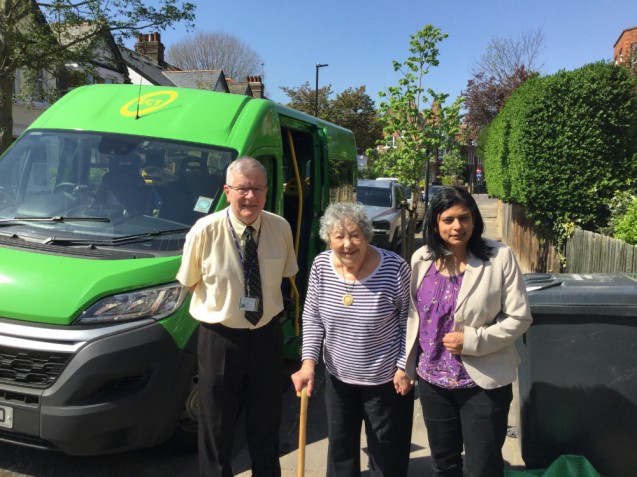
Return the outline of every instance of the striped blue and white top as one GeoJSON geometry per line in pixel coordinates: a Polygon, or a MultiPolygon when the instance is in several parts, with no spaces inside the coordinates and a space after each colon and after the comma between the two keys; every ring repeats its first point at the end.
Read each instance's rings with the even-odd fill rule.
{"type": "Polygon", "coordinates": [[[322,344],[324,362],[329,373],[345,383],[363,385],[376,385],[391,382],[398,367],[405,368],[405,338],[409,301],[410,270],[408,264],[398,255],[390,251],[376,248],[381,258],[378,266],[372,273],[360,281],[347,281],[337,271],[332,262],[333,251],[329,250],[317,255],[313,263],[309,277],[307,294],[302,317],[303,329],[302,359],[318,361],[322,344]],[[345,306],[341,301],[347,292],[354,296],[353,305],[345,306]]]}

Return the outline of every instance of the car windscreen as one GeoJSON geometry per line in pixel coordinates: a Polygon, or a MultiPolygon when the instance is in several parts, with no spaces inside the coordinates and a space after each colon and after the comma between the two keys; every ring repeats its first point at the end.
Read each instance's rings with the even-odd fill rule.
{"type": "Polygon", "coordinates": [[[188,228],[199,218],[212,211],[223,190],[226,167],[237,155],[236,151],[225,148],[167,140],[97,132],[48,130],[33,130],[26,133],[10,148],[0,162],[0,220],[3,232],[14,226],[16,233],[36,237],[105,239],[157,233],[188,228]]]}
{"type": "Polygon", "coordinates": [[[373,187],[359,186],[357,190],[357,201],[365,205],[384,207],[392,207],[392,202],[391,189],[389,188],[373,187]]]}

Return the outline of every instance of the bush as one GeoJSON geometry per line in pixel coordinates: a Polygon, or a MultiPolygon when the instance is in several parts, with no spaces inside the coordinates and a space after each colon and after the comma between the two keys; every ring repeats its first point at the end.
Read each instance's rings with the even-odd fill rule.
{"type": "Polygon", "coordinates": [[[621,240],[633,245],[637,245],[637,196],[633,196],[631,201],[626,208],[625,213],[617,218],[614,224],[614,229],[613,234],[614,238],[621,240]]]}
{"type": "Polygon", "coordinates": [[[592,63],[571,72],[561,71],[554,75],[529,80],[514,92],[498,115],[480,137],[480,149],[485,165],[485,175],[489,194],[505,201],[523,205],[527,214],[541,227],[558,239],[574,226],[587,230],[596,231],[607,225],[610,215],[609,204],[616,191],[630,190],[632,178],[637,177],[637,118],[636,83],[625,68],[619,68],[607,62],[592,63]]]}

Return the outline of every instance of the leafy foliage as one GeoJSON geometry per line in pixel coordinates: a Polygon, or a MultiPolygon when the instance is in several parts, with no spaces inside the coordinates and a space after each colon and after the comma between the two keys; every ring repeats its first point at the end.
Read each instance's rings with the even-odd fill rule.
{"type": "Polygon", "coordinates": [[[382,135],[382,128],[379,121],[374,102],[368,94],[367,96],[365,86],[361,86],[357,88],[349,88],[338,94],[331,104],[331,114],[328,119],[332,122],[353,131],[356,141],[359,150],[364,151],[374,146],[376,142],[382,135]]]}
{"type": "Polygon", "coordinates": [[[331,103],[329,98],[333,93],[330,85],[325,86],[318,89],[318,97],[316,90],[310,87],[309,81],[298,87],[279,87],[288,97],[291,101],[286,105],[289,107],[313,116],[315,115],[316,104],[318,104],[318,118],[328,120],[331,115],[331,103]]]}
{"type": "Polygon", "coordinates": [[[103,0],[56,0],[49,2],[40,2],[28,0],[0,0],[0,152],[7,147],[12,137],[12,103],[13,83],[17,71],[24,69],[27,76],[37,75],[40,70],[46,70],[56,78],[66,70],[66,65],[73,63],[90,70],[106,37],[111,34],[117,40],[130,37],[148,29],[164,30],[177,22],[185,21],[190,27],[194,18],[194,4],[180,0],[119,0],[114,2],[103,0]]]}
{"type": "Polygon", "coordinates": [[[615,224],[613,236],[618,239],[633,245],[637,245],[637,196],[632,196],[632,200],[628,205],[624,213],[620,216],[618,218],[615,224]]]}
{"type": "MultiPolygon", "coordinates": [[[[618,191],[609,202],[609,208],[611,216],[607,227],[601,229],[600,233],[605,234],[632,244],[637,245],[637,190],[633,189],[633,191],[618,191]]],[[[637,185],[633,182],[633,186],[637,185]]]]}
{"type": "Polygon", "coordinates": [[[466,90],[462,92],[466,99],[465,106],[468,111],[464,119],[474,134],[486,127],[496,116],[512,93],[516,89],[528,79],[537,76],[541,66],[538,61],[544,45],[544,33],[540,30],[521,32],[518,37],[499,38],[494,36],[473,69],[473,77],[468,81],[466,90]]]}
{"type": "Polygon", "coordinates": [[[514,92],[496,118],[480,135],[480,152],[485,162],[485,176],[490,194],[505,201],[524,205],[526,211],[536,222],[560,241],[576,226],[585,230],[598,231],[607,224],[610,215],[609,205],[614,193],[632,189],[637,170],[637,105],[635,93],[635,82],[624,68],[618,68],[609,63],[599,62],[569,72],[563,71],[551,76],[530,79],[514,92]]]}
{"type": "Polygon", "coordinates": [[[522,65],[514,70],[514,72],[503,80],[498,80],[493,76],[486,77],[484,72],[477,73],[473,78],[468,81],[466,90],[462,92],[465,97],[465,106],[467,113],[464,118],[465,123],[473,130],[479,131],[488,125],[502,108],[506,101],[515,90],[528,79],[537,76],[537,73],[530,72],[522,65]]]}
{"type": "MultiPolygon", "coordinates": [[[[319,118],[329,121],[340,126],[351,130],[354,134],[358,149],[362,151],[373,146],[382,135],[382,129],[379,123],[373,100],[366,93],[364,85],[357,88],[349,88],[338,94],[334,100],[329,100],[332,93],[331,86],[319,88],[318,104],[319,118]]],[[[288,106],[313,116],[315,112],[315,90],[306,82],[299,88],[285,87],[280,87],[290,99],[288,106]]]]}
{"type": "Polygon", "coordinates": [[[429,163],[439,149],[451,149],[460,131],[461,108],[463,99],[459,97],[451,106],[444,106],[448,94],[439,94],[424,86],[424,79],[431,69],[439,65],[439,53],[438,44],[449,35],[431,25],[426,25],[423,29],[410,36],[409,57],[403,62],[393,61],[393,69],[402,75],[397,84],[380,93],[380,119],[385,136],[378,145],[395,144],[374,161],[374,169],[382,171],[382,175],[396,177],[402,181],[413,186],[420,183],[423,176],[428,175],[429,163]]]}
{"type": "Polygon", "coordinates": [[[467,166],[467,160],[462,156],[457,148],[455,148],[444,155],[442,163],[440,167],[442,174],[446,176],[443,180],[443,184],[448,185],[457,185],[457,180],[461,177],[467,166]]]}

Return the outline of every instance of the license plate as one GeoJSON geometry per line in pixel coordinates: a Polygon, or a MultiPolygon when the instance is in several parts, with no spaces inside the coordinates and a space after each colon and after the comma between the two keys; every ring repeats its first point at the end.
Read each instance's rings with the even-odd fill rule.
{"type": "Polygon", "coordinates": [[[13,429],[13,409],[9,407],[5,406],[0,406],[0,427],[4,428],[13,429]]]}

